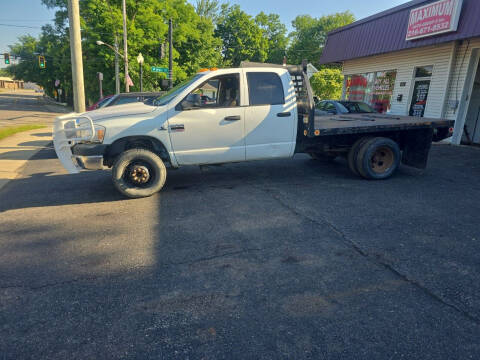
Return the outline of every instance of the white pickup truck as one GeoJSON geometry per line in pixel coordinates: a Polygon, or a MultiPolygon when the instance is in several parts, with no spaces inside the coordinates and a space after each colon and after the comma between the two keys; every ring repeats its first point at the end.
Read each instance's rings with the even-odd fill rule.
{"type": "Polygon", "coordinates": [[[54,125],[54,144],[57,155],[64,167],[71,173],[77,173],[82,169],[97,170],[111,167],[114,186],[126,196],[133,198],[149,196],[161,190],[166,181],[167,167],[176,168],[186,165],[216,164],[291,157],[296,153],[309,153],[314,159],[346,156],[351,171],[367,179],[385,179],[393,174],[401,162],[407,165],[422,168],[426,166],[431,143],[449,137],[452,131],[453,121],[371,114],[315,116],[313,96],[304,66],[280,66],[244,62],[240,68],[203,70],[148,105],[143,103],[123,105],[80,114],[70,114],[58,117],[54,125]]]}

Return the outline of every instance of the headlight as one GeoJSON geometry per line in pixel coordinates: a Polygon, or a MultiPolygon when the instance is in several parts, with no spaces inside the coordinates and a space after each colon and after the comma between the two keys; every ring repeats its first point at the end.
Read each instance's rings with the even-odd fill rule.
{"type": "Polygon", "coordinates": [[[65,128],[67,139],[76,139],[77,142],[95,142],[102,143],[104,139],[105,135],[105,127],[98,125],[94,125],[93,128],[94,133],[92,135],[92,125],[89,119],[85,118],[79,118],[75,120],[66,124],[65,128]]]}
{"type": "Polygon", "coordinates": [[[88,119],[84,118],[79,118],[75,120],[75,132],[74,137],[80,139],[87,139],[92,137],[92,132],[90,122],[88,119]]]}
{"type": "Polygon", "coordinates": [[[103,143],[103,142],[105,135],[105,127],[99,125],[95,125],[94,128],[95,128],[95,132],[92,142],[96,142],[103,143]]]}

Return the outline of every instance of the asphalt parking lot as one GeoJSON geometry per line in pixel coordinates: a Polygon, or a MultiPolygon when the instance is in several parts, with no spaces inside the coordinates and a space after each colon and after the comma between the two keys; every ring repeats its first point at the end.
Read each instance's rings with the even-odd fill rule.
{"type": "Polygon", "coordinates": [[[21,177],[7,184],[0,192],[0,359],[335,359],[480,359],[480,149],[439,145],[433,148],[429,167],[425,172],[404,167],[389,181],[368,182],[351,175],[342,160],[329,164],[298,156],[293,159],[170,170],[164,191],[148,199],[126,200],[113,190],[108,171],[66,175],[52,149],[41,150],[22,170],[21,177]]]}

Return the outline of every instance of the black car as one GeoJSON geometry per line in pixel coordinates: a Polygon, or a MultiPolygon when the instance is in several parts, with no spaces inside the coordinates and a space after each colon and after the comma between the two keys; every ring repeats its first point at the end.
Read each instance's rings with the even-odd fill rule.
{"type": "Polygon", "coordinates": [[[347,101],[321,100],[316,105],[316,111],[315,111],[317,115],[332,115],[354,113],[376,113],[376,111],[369,105],[363,102],[347,101]]]}

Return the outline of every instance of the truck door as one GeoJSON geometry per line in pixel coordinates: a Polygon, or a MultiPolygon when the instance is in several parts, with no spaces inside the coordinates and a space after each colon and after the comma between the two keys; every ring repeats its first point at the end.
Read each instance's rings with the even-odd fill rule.
{"type": "Polygon", "coordinates": [[[254,160],[293,156],[295,146],[297,123],[297,111],[295,90],[287,70],[281,69],[275,71],[263,69],[249,69],[244,72],[248,86],[248,93],[249,105],[246,109],[245,114],[246,144],[246,160],[254,160]]]}
{"type": "Polygon", "coordinates": [[[240,92],[242,79],[239,72],[228,74],[210,78],[185,97],[176,107],[172,115],[168,120],[170,137],[175,155],[179,165],[199,164],[206,164],[245,161],[245,139],[244,134],[245,108],[240,106],[242,98],[240,92]]]}

